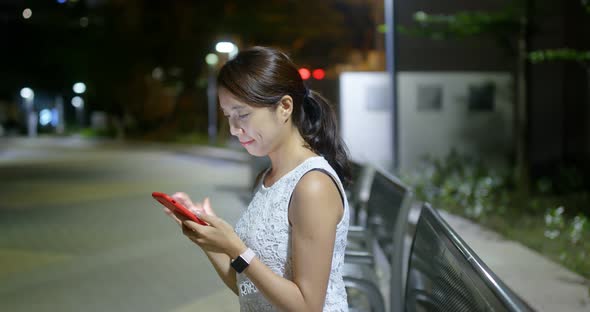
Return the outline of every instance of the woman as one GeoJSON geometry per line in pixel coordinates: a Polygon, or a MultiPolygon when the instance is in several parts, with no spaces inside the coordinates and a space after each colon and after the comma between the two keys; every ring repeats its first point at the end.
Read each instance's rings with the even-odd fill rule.
{"type": "Polygon", "coordinates": [[[220,105],[229,122],[231,134],[237,137],[246,150],[254,156],[269,156],[272,166],[261,174],[253,199],[236,224],[235,230],[226,222],[215,215],[207,198],[201,203],[192,203],[185,193],[177,193],[172,196],[195,211],[210,226],[203,226],[167,212],[181,224],[185,235],[202,248],[223,281],[239,298],[241,311],[347,311],[346,293],[341,274],[347,237],[349,218],[348,206],[342,183],[349,179],[349,162],[346,148],[338,134],[334,112],[326,101],[317,93],[306,87],[295,66],[285,54],[272,48],[256,47],[241,52],[222,67],[218,79],[220,105]]]}

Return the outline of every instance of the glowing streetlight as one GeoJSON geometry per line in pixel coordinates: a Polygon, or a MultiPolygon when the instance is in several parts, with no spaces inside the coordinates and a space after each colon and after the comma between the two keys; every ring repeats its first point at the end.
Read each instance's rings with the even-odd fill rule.
{"type": "Polygon", "coordinates": [[[79,96],[76,96],[72,98],[71,103],[75,108],[79,109],[83,108],[84,104],[84,102],[83,98],[79,96]]]}
{"type": "Polygon", "coordinates": [[[207,64],[211,66],[213,66],[217,65],[219,61],[219,58],[216,54],[212,53],[208,53],[205,59],[207,64]]]}
{"type": "Polygon", "coordinates": [[[73,91],[77,94],[83,94],[86,90],[86,86],[85,84],[81,82],[78,82],[73,85],[73,91]]]}
{"type": "Polygon", "coordinates": [[[229,58],[233,58],[238,52],[238,48],[237,47],[234,43],[225,41],[221,41],[223,42],[218,42],[215,47],[216,51],[220,53],[227,53],[229,57],[229,58]]]}
{"type": "Polygon", "coordinates": [[[42,126],[46,126],[50,124],[52,122],[53,116],[51,110],[47,109],[42,109],[39,116],[39,122],[42,126]]]}
{"type": "Polygon", "coordinates": [[[23,103],[27,118],[27,132],[29,137],[37,137],[37,125],[38,119],[37,114],[34,109],[34,99],[35,95],[33,90],[29,87],[25,87],[20,90],[20,95],[23,99],[23,103]]]}
{"type": "Polygon", "coordinates": [[[232,52],[235,48],[235,46],[233,43],[229,42],[218,42],[215,48],[217,52],[224,53],[228,53],[232,52]]]}
{"type": "Polygon", "coordinates": [[[34,97],[34,92],[31,88],[25,87],[20,90],[20,94],[23,99],[33,99],[34,97]]]}
{"type": "Polygon", "coordinates": [[[27,8],[23,10],[22,15],[24,19],[28,19],[31,18],[32,14],[32,10],[29,8],[27,8]]]}

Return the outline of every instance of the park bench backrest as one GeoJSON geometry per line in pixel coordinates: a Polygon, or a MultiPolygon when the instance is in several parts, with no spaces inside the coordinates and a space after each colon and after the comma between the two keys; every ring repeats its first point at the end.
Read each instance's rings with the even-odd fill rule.
{"type": "Polygon", "coordinates": [[[394,235],[398,224],[407,222],[407,208],[411,200],[411,193],[410,189],[394,176],[381,168],[377,168],[373,177],[366,209],[367,213],[366,221],[367,227],[375,237],[389,260],[394,253],[394,235]]]}
{"type": "Polygon", "coordinates": [[[366,226],[366,222],[361,224],[361,218],[367,217],[361,217],[361,213],[366,211],[367,200],[369,199],[372,182],[375,170],[371,165],[353,162],[352,167],[352,182],[347,189],[349,204],[351,211],[351,225],[359,225],[366,226]]]}
{"type": "Polygon", "coordinates": [[[407,267],[409,255],[404,246],[404,238],[407,231],[409,211],[413,201],[413,194],[410,188],[401,182],[397,177],[381,168],[376,168],[372,181],[370,191],[370,195],[367,202],[367,226],[376,239],[379,245],[386,257],[390,265],[390,277],[389,286],[390,292],[389,304],[391,311],[400,311],[403,307],[404,297],[403,295],[405,286],[404,271],[407,267]]]}
{"type": "Polygon", "coordinates": [[[421,210],[411,251],[406,286],[405,311],[522,311],[533,311],[530,307],[502,282],[430,205],[424,204],[421,210]]]}

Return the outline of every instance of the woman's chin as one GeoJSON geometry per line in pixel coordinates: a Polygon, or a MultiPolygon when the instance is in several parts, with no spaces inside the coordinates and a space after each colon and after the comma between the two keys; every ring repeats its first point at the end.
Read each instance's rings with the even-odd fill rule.
{"type": "Polygon", "coordinates": [[[250,155],[257,157],[262,157],[267,155],[264,153],[259,152],[257,151],[253,151],[247,150],[250,155]]]}
{"type": "Polygon", "coordinates": [[[246,151],[251,155],[257,157],[262,157],[267,155],[267,154],[255,148],[249,147],[245,147],[246,151]]]}

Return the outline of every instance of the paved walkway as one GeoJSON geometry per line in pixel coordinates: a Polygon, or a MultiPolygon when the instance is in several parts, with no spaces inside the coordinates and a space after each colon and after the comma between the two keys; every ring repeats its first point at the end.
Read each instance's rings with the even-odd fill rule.
{"type": "MultiPolygon", "coordinates": [[[[581,276],[546,258],[536,252],[517,242],[503,239],[500,235],[464,218],[444,212],[440,212],[445,219],[492,270],[510,287],[535,309],[539,311],[590,311],[590,283],[581,276]]],[[[216,149],[202,150],[193,149],[192,152],[199,153],[207,152],[210,156],[216,154],[216,149]]],[[[240,153],[234,153],[233,159],[240,159],[240,153]]],[[[232,152],[225,151],[223,155],[231,155],[232,152]]],[[[219,298],[215,297],[214,301],[219,298]]]]}
{"type": "Polygon", "coordinates": [[[513,290],[535,309],[539,311],[590,311],[590,284],[582,277],[553,262],[530,249],[516,242],[503,239],[500,235],[463,218],[440,211],[441,215],[490,268],[501,279],[513,290]]]}
{"type": "MultiPolygon", "coordinates": [[[[578,275],[547,259],[516,242],[505,240],[497,234],[459,217],[440,212],[446,220],[492,270],[510,287],[532,306],[539,311],[590,311],[590,295],[588,282],[578,275]]],[[[24,147],[42,144],[69,146],[115,145],[119,143],[107,142],[92,142],[79,139],[41,139],[36,140],[0,139],[0,163],[14,159],[21,161],[43,157],[47,160],[57,156],[49,148],[42,156],[36,151],[25,148],[17,149],[9,149],[5,147],[17,144],[24,147]]],[[[173,312],[198,311],[237,311],[238,307],[235,295],[215,281],[213,288],[208,290],[206,295],[187,300],[186,294],[182,303],[174,305],[173,312]]],[[[167,145],[162,150],[173,151],[175,155],[189,159],[194,158],[206,159],[215,158],[229,160],[240,165],[240,180],[248,180],[251,173],[247,169],[248,156],[243,153],[223,149],[196,147],[181,145],[167,145]]],[[[227,171],[229,173],[215,178],[217,185],[228,184],[229,188],[217,196],[224,202],[237,204],[244,201],[243,189],[237,192],[231,191],[231,180],[236,178],[235,171],[227,171]]],[[[57,278],[50,271],[38,276],[31,275],[31,283],[40,281],[47,283],[57,278]]],[[[170,243],[175,242],[177,248],[179,243],[174,237],[164,243],[160,253],[169,252],[170,243]]],[[[0,296],[4,291],[7,295],[16,285],[2,285],[0,277],[0,296]]],[[[149,150],[160,149],[156,144],[137,144],[138,148],[144,148],[149,150]]],[[[59,263],[68,260],[48,255],[46,260],[51,263],[59,263]]],[[[112,261],[122,261],[116,251],[110,255],[112,261]]],[[[143,252],[140,247],[132,257],[136,258],[143,252]]],[[[138,267],[133,276],[141,276],[140,267],[138,267]]],[[[24,290],[28,281],[20,281],[24,290]]],[[[145,311],[154,310],[155,306],[146,307],[145,311]]],[[[70,270],[72,275],[76,276],[80,273],[70,270]]],[[[48,290],[47,297],[56,292],[48,290]]],[[[23,254],[18,254],[13,257],[23,258],[23,254]]],[[[119,189],[109,190],[118,194],[119,189]]],[[[11,203],[5,200],[2,204],[6,205],[11,203]]],[[[9,240],[4,240],[6,245],[10,244],[9,240]]],[[[11,307],[8,301],[4,307],[11,307]]],[[[80,280],[81,285],[86,285],[84,281],[80,280]]],[[[185,285],[191,282],[182,280],[185,285]]],[[[156,252],[150,247],[150,253],[156,252]]],[[[158,215],[154,220],[161,220],[158,215]]],[[[97,178],[101,177],[97,171],[97,178]]],[[[101,206],[106,199],[102,199],[101,206]]],[[[89,261],[88,265],[95,262],[89,261]]],[[[4,306],[0,301],[0,307],[4,306]]]]}

